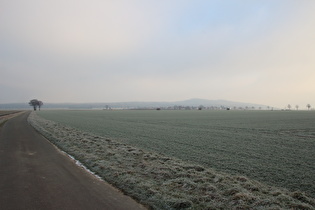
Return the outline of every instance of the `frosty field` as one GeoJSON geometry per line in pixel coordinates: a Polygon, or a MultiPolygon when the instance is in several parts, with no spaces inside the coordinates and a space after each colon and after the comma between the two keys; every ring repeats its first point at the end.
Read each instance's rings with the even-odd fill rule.
{"type": "Polygon", "coordinates": [[[107,111],[103,110],[93,111],[45,111],[37,112],[41,116],[47,119],[85,131],[116,140],[123,143],[147,150],[178,158],[182,160],[236,175],[243,175],[270,185],[286,188],[290,190],[300,190],[315,198],[315,113],[304,111],[188,111],[107,111]]]}

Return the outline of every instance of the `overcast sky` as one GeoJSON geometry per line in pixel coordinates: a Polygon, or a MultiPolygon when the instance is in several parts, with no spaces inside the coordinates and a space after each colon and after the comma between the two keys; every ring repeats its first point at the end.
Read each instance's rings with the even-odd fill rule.
{"type": "Polygon", "coordinates": [[[236,1],[186,0],[52,0],[0,0],[0,103],[27,102],[34,97],[45,102],[107,102],[140,101],[175,101],[193,98],[214,99],[221,99],[262,104],[283,108],[286,104],[297,105],[304,109],[308,103],[315,107],[315,0],[240,0],[236,1]]]}

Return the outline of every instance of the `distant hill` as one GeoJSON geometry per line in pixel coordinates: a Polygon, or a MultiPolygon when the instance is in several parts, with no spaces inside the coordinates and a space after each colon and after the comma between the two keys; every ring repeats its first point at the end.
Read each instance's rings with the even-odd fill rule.
{"type": "Polygon", "coordinates": [[[264,105],[249,103],[237,102],[225,100],[212,100],[193,98],[195,99],[190,99],[188,100],[176,102],[176,103],[183,104],[186,106],[197,106],[202,105],[207,107],[212,106],[216,106],[233,107],[255,107],[255,108],[262,107],[266,107],[268,106],[264,105]]]}
{"type": "MultiPolygon", "coordinates": [[[[44,103],[43,109],[100,109],[104,109],[107,107],[119,109],[134,109],[157,108],[161,107],[165,108],[177,106],[188,107],[198,107],[201,105],[205,107],[228,107],[232,108],[234,107],[238,108],[240,107],[244,108],[246,107],[258,109],[260,107],[263,109],[267,109],[267,106],[258,104],[238,102],[231,101],[225,100],[211,100],[194,98],[189,100],[170,102],[122,102],[112,103],[114,102],[108,103],[48,103],[44,103]]],[[[0,109],[33,109],[26,103],[9,103],[7,104],[0,104],[0,109]]]]}

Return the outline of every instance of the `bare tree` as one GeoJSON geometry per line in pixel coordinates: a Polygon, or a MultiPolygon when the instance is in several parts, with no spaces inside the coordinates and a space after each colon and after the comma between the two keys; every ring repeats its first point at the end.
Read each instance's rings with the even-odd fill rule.
{"type": "Polygon", "coordinates": [[[308,103],[306,106],[308,109],[308,111],[311,107],[310,103],[309,105],[308,103]]]}
{"type": "Polygon", "coordinates": [[[299,107],[299,106],[300,105],[296,105],[295,107],[297,111],[299,107]]]}
{"type": "Polygon", "coordinates": [[[38,100],[36,99],[34,99],[30,101],[29,104],[31,106],[33,106],[35,112],[37,108],[37,104],[38,100]]]}
{"type": "Polygon", "coordinates": [[[38,106],[39,110],[40,110],[40,108],[43,104],[43,102],[36,99],[32,99],[31,101],[30,99],[29,105],[32,106],[33,106],[34,110],[35,112],[38,106]]]}
{"type": "Polygon", "coordinates": [[[289,103],[287,106],[289,110],[291,109],[291,105],[289,103]]]}
{"type": "Polygon", "coordinates": [[[40,111],[41,106],[43,106],[43,102],[42,101],[38,101],[38,107],[40,111]]]}
{"type": "Polygon", "coordinates": [[[198,110],[201,110],[205,108],[203,105],[200,105],[198,108],[198,110]]]}

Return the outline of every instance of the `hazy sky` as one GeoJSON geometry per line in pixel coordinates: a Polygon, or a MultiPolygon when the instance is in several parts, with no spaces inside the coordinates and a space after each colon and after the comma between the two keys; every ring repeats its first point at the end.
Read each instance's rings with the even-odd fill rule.
{"type": "Polygon", "coordinates": [[[307,103],[315,107],[315,0],[309,0],[215,0],[78,0],[0,0],[0,103],[26,102],[33,98],[37,98],[45,102],[111,102],[134,101],[174,101],[192,98],[219,99],[263,104],[282,108],[288,104],[305,108],[307,103]]]}

